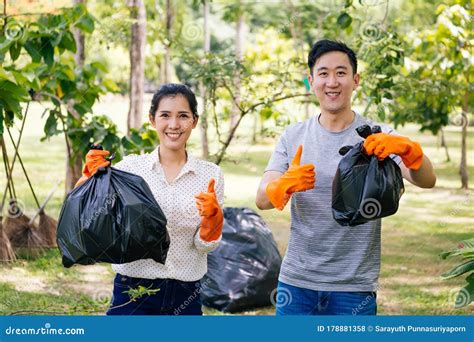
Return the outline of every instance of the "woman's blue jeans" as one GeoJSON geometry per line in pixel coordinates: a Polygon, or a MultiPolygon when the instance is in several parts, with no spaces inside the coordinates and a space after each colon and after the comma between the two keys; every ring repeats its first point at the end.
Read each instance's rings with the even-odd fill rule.
{"type": "Polygon", "coordinates": [[[297,287],[280,282],[278,284],[276,300],[276,315],[376,315],[377,311],[376,292],[351,292],[329,291],[316,291],[297,287]]]}
{"type": "Polygon", "coordinates": [[[107,312],[107,315],[202,315],[202,306],[200,298],[201,290],[200,281],[186,282],[173,279],[149,279],[135,278],[117,274],[114,280],[114,286],[111,306],[107,312]],[[160,290],[149,295],[145,295],[132,302],[129,294],[126,292],[133,288],[138,288],[140,285],[151,290],[160,290]]]}

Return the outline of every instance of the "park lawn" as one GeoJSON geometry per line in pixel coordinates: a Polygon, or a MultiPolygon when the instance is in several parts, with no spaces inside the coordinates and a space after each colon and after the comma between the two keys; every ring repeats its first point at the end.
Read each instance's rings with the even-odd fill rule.
{"type": "MultiPolygon", "coordinates": [[[[390,315],[453,315],[472,314],[473,305],[460,309],[453,309],[453,290],[463,286],[463,278],[441,281],[440,274],[456,264],[457,260],[441,260],[438,255],[442,251],[455,247],[459,241],[473,237],[474,225],[473,200],[474,190],[460,190],[460,180],[457,172],[460,158],[460,127],[449,127],[445,130],[452,162],[446,162],[444,149],[437,147],[437,139],[428,133],[422,134],[417,131],[417,127],[411,125],[398,131],[421,142],[426,154],[430,156],[438,176],[437,186],[433,189],[419,189],[405,182],[406,190],[397,214],[383,220],[382,235],[382,261],[378,302],[378,313],[390,315]]],[[[36,260],[20,259],[13,263],[0,265],[0,315],[23,310],[40,310],[65,314],[104,314],[111,296],[113,273],[108,265],[76,266],[69,269],[62,268],[59,252],[53,248],[36,260]]],[[[268,138],[254,145],[242,132],[249,132],[244,125],[229,152],[232,159],[221,164],[225,175],[225,206],[246,206],[257,210],[254,201],[259,180],[273,148],[274,140],[268,138]]],[[[65,152],[63,137],[56,137],[46,142],[38,142],[42,134],[43,121],[38,114],[40,108],[36,108],[27,124],[21,147],[21,154],[41,203],[59,179],[64,179],[65,152]]],[[[289,235],[289,208],[282,212],[270,211],[258,211],[266,221],[272,231],[281,254],[284,255],[289,235]]],[[[35,210],[35,203],[18,164],[15,168],[16,190],[27,215],[32,215],[35,210]]],[[[64,193],[61,186],[46,208],[46,212],[55,218],[59,215],[64,193]]],[[[474,148],[474,133],[470,132],[468,140],[468,157],[471,186],[474,181],[474,148]]],[[[274,307],[267,307],[248,311],[241,314],[256,315],[274,315],[274,307]]],[[[101,104],[112,112],[119,109],[120,103],[101,104]]],[[[206,307],[205,314],[213,315],[222,313],[206,307]]],[[[1,170],[0,187],[3,192],[5,177],[1,170]]],[[[197,131],[193,136],[192,146],[197,146],[197,131]]]]}

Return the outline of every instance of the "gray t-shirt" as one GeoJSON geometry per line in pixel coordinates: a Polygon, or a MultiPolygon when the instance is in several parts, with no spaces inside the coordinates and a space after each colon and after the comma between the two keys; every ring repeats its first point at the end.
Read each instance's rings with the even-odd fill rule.
{"type": "MultiPolygon", "coordinates": [[[[305,121],[287,126],[278,143],[265,171],[273,171],[286,172],[296,152],[298,145],[303,144],[301,164],[311,163],[315,165],[316,181],[314,189],[293,194],[291,200],[291,231],[287,250],[281,268],[279,280],[290,285],[318,291],[376,291],[380,267],[381,220],[376,220],[353,227],[340,226],[333,218],[331,206],[332,196],[332,183],[338,164],[342,157],[338,152],[342,146],[355,144],[363,140],[354,129],[364,124],[381,125],[383,133],[396,133],[390,127],[373,122],[356,114],[355,119],[348,128],[340,132],[330,132],[321,126],[316,115],[305,121]]],[[[398,164],[402,161],[399,156],[391,156],[398,164]]]]}

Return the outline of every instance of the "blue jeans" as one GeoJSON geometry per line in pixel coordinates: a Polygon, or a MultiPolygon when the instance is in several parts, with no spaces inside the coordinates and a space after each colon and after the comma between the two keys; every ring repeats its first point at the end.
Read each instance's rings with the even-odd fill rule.
{"type": "Polygon", "coordinates": [[[186,282],[173,279],[150,279],[134,278],[117,274],[114,280],[114,285],[113,294],[110,307],[106,314],[109,315],[202,315],[202,306],[200,298],[201,288],[200,281],[186,282]],[[151,290],[158,289],[160,290],[150,295],[144,295],[134,301],[130,301],[130,296],[126,292],[132,288],[138,288],[140,285],[151,290]]]}
{"type": "Polygon", "coordinates": [[[276,315],[376,315],[377,311],[376,292],[351,292],[329,291],[316,291],[289,285],[279,281],[278,283],[276,301],[276,315]]]}

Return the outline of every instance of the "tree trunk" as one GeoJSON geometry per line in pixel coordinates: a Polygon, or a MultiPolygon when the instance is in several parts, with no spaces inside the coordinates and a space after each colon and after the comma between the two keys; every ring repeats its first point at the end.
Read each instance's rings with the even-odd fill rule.
{"type": "MultiPolygon", "coordinates": [[[[286,3],[288,7],[288,13],[295,13],[289,20],[289,28],[294,46],[295,51],[299,54],[299,58],[304,61],[306,59],[304,45],[304,41],[302,38],[301,19],[298,10],[294,6],[291,0],[287,0],[286,3]]],[[[310,113],[310,109],[309,102],[305,98],[304,106],[305,120],[309,118],[310,113]]],[[[303,72],[302,75],[303,81],[307,76],[307,72],[303,72]]]]}
{"type": "Polygon", "coordinates": [[[257,137],[259,118],[259,111],[258,113],[257,111],[253,113],[253,120],[252,137],[252,141],[251,139],[252,144],[256,144],[257,142],[257,137]]]}
{"type": "Polygon", "coordinates": [[[172,40],[171,33],[173,25],[173,20],[174,14],[172,5],[171,0],[166,0],[166,35],[167,41],[165,44],[165,54],[163,62],[164,63],[163,68],[163,75],[164,73],[163,82],[168,84],[171,80],[171,42],[172,40]]]}
{"type": "MultiPolygon", "coordinates": [[[[203,108],[200,119],[201,147],[202,145],[202,157],[205,161],[209,159],[209,152],[208,129],[208,122],[207,109],[208,105],[207,96],[207,91],[205,85],[200,81],[200,92],[202,97],[203,103],[203,108]]],[[[210,50],[210,41],[209,18],[209,2],[206,0],[203,1],[204,10],[203,14],[204,20],[204,53],[207,54],[210,50]]],[[[206,61],[206,57],[203,60],[204,64],[206,61]]]]}
{"type": "Polygon", "coordinates": [[[145,48],[146,38],[146,10],[143,0],[130,0],[129,5],[133,22],[131,30],[130,57],[130,101],[127,122],[127,134],[130,134],[130,129],[133,128],[137,129],[141,127],[142,123],[143,109],[144,81],[145,48]]]}
{"type": "Polygon", "coordinates": [[[66,194],[70,192],[74,187],[76,183],[82,175],[82,153],[77,153],[75,157],[72,152],[67,149],[67,155],[68,157],[66,163],[66,194]]]}
{"type": "MultiPolygon", "coordinates": [[[[241,98],[241,78],[239,73],[234,77],[235,90],[234,94],[235,100],[232,105],[230,121],[230,132],[236,124],[239,119],[239,110],[237,106],[240,102],[241,98]]],[[[243,27],[244,21],[242,12],[239,8],[239,15],[236,22],[235,53],[235,57],[237,61],[241,62],[243,58],[243,51],[242,47],[243,43],[243,27]]]]}
{"type": "MultiPolygon", "coordinates": [[[[80,151],[74,155],[74,147],[67,143],[66,173],[65,188],[66,194],[71,191],[76,183],[82,175],[82,151],[80,151]]],[[[76,43],[77,50],[74,56],[75,61],[78,66],[82,68],[84,66],[85,58],[85,38],[81,31],[75,28],[73,32],[76,43]]],[[[88,1],[84,0],[74,0],[74,5],[82,4],[86,5],[88,1]]],[[[67,135],[65,139],[68,139],[67,135]]]]}
{"type": "MultiPolygon", "coordinates": [[[[74,29],[73,32],[76,43],[76,45],[77,49],[74,57],[75,59],[76,64],[77,64],[81,67],[83,67],[85,59],[85,38],[84,36],[79,29],[74,29]]],[[[86,5],[87,1],[88,0],[74,0],[74,5],[77,5],[82,4],[86,5]]]]}
{"type": "Polygon", "coordinates": [[[450,162],[450,157],[447,144],[446,143],[443,127],[442,129],[441,127],[440,132],[440,145],[445,149],[446,159],[447,162],[450,162]]]}
{"type": "Polygon", "coordinates": [[[462,189],[468,189],[468,181],[467,158],[467,136],[468,118],[467,116],[469,95],[470,94],[466,93],[463,98],[462,111],[462,135],[461,154],[460,173],[461,177],[462,189]]]}

